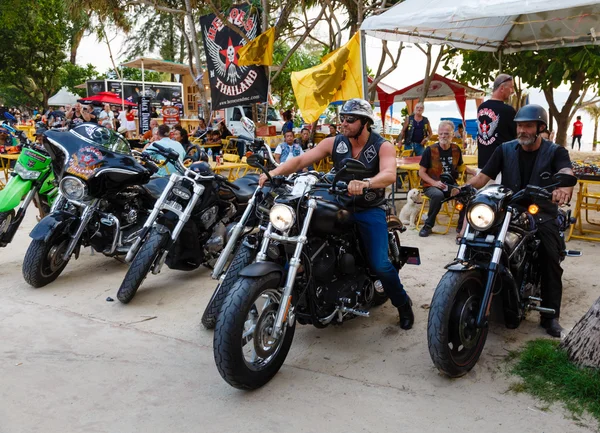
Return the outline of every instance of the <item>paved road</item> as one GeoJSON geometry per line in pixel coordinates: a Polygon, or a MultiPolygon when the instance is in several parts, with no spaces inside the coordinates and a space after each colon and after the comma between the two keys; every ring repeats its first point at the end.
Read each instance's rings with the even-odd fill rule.
{"type": "MultiPolygon", "coordinates": [[[[455,381],[439,376],[428,356],[425,335],[427,311],[417,307],[417,322],[413,331],[402,331],[396,326],[397,314],[388,304],[376,310],[374,318],[354,320],[343,326],[321,330],[299,326],[289,357],[281,371],[266,387],[254,392],[242,392],[229,387],[220,377],[213,363],[211,333],[201,328],[199,318],[214,286],[206,269],[188,273],[169,271],[148,278],[135,300],[127,306],[105,300],[114,295],[127,267],[123,264],[86,250],[53,285],[34,290],[22,280],[20,266],[28,242],[27,233],[35,221],[29,216],[12,247],[0,250],[0,433],[101,432],[355,432],[359,431],[398,432],[590,432],[589,421],[580,427],[558,405],[543,411],[545,405],[526,395],[515,395],[507,390],[516,379],[507,375],[504,359],[508,349],[517,348],[524,339],[544,335],[533,320],[515,331],[493,330],[480,363],[468,376],[455,381]]],[[[403,279],[417,305],[428,302],[434,287],[424,281],[431,273],[441,277],[441,265],[454,254],[451,238],[443,251],[431,251],[438,261],[404,271],[403,279]]],[[[416,233],[408,233],[409,243],[418,239],[416,233]]],[[[573,322],[580,311],[565,319],[573,322]]]]}

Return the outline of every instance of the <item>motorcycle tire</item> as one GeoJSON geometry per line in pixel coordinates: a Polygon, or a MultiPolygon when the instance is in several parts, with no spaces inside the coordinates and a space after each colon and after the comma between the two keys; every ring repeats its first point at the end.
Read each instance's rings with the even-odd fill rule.
{"type": "Polygon", "coordinates": [[[242,242],[227,269],[223,281],[216,288],[202,316],[201,322],[206,329],[214,329],[218,315],[224,300],[238,278],[240,272],[253,261],[256,255],[256,250],[247,246],[242,242]]]}
{"type": "Polygon", "coordinates": [[[283,335],[274,340],[268,333],[277,313],[280,293],[279,289],[280,277],[279,273],[271,273],[259,278],[242,277],[238,279],[225,299],[221,310],[218,316],[214,334],[213,347],[215,362],[219,372],[226,382],[236,388],[246,390],[257,389],[271,380],[281,367],[290,349],[295,330],[296,322],[289,326],[284,324],[283,335]],[[244,354],[250,344],[255,350],[249,361],[244,354]],[[264,299],[269,300],[262,305],[262,311],[258,312],[259,302],[264,299]]]}
{"type": "Polygon", "coordinates": [[[476,364],[482,352],[488,333],[488,327],[476,328],[475,323],[480,307],[484,291],[483,280],[480,271],[468,271],[464,272],[448,272],[443,276],[435,290],[430,307],[427,330],[428,346],[432,361],[439,371],[450,377],[460,377],[469,372],[476,364]]]}
{"type": "Polygon", "coordinates": [[[9,210],[11,211],[4,212],[0,212],[0,247],[3,247],[7,245],[1,241],[4,235],[8,230],[9,227],[13,220],[14,220],[15,214],[14,210],[9,210]]]}
{"type": "Polygon", "coordinates": [[[56,233],[47,240],[33,240],[30,244],[26,252],[23,263],[22,270],[23,276],[26,282],[35,288],[40,288],[54,281],[62,272],[68,263],[69,259],[63,261],[62,257],[68,246],[70,239],[70,235],[63,233],[56,233]]]}
{"type": "Polygon", "coordinates": [[[134,297],[138,289],[146,277],[155,261],[160,255],[161,251],[166,244],[169,234],[168,232],[161,233],[153,229],[149,234],[132,261],[130,266],[118,291],[117,297],[120,302],[126,304],[130,302],[134,297]]]}

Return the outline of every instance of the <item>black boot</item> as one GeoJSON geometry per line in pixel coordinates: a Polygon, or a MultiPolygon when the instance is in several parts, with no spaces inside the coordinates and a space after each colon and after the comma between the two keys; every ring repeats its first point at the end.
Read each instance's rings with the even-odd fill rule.
{"type": "Polygon", "coordinates": [[[411,299],[407,295],[407,301],[403,306],[398,307],[400,326],[403,329],[408,330],[412,328],[414,321],[414,315],[412,309],[412,303],[411,299]]]}
{"type": "Polygon", "coordinates": [[[546,318],[542,317],[540,323],[541,326],[545,329],[547,333],[553,337],[560,338],[564,330],[559,323],[558,318],[546,318]]]}

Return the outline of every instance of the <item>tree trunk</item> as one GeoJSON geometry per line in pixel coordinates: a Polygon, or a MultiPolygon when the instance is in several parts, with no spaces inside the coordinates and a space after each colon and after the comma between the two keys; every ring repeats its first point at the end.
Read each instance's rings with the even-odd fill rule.
{"type": "Polygon", "coordinates": [[[593,151],[596,151],[597,145],[597,135],[598,131],[599,119],[597,116],[594,120],[595,120],[594,124],[593,143],[593,151]]]}
{"type": "Polygon", "coordinates": [[[79,45],[80,45],[84,32],[85,29],[81,29],[74,34],[71,39],[70,46],[70,63],[74,65],[76,64],[76,57],[79,45]]]}
{"type": "Polygon", "coordinates": [[[567,336],[560,346],[562,349],[566,350],[570,360],[575,363],[582,366],[596,368],[600,368],[600,298],[598,298],[587,313],[583,316],[567,336]]]}
{"type": "Polygon", "coordinates": [[[556,143],[564,147],[568,145],[567,140],[567,136],[569,125],[569,117],[568,113],[559,113],[556,119],[557,121],[557,132],[555,142],[556,143]]]}
{"type": "Polygon", "coordinates": [[[208,106],[208,102],[206,92],[203,85],[201,72],[202,70],[200,52],[197,37],[198,33],[196,30],[191,2],[191,0],[185,0],[186,15],[191,32],[191,37],[190,39],[193,50],[190,54],[190,58],[195,60],[196,71],[191,71],[197,86],[199,95],[200,102],[203,106],[204,118],[208,121],[211,116],[211,111],[208,106]]]}

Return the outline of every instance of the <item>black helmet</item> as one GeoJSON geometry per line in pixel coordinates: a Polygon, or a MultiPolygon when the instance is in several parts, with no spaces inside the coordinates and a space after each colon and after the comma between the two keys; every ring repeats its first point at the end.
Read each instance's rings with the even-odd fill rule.
{"type": "Polygon", "coordinates": [[[548,122],[548,116],[546,110],[542,107],[538,105],[532,104],[524,106],[519,110],[514,119],[515,122],[528,122],[532,121],[537,122],[542,122],[547,128],[548,122]]]}
{"type": "Polygon", "coordinates": [[[207,162],[195,162],[189,166],[189,169],[201,175],[202,175],[206,176],[214,174],[210,166],[207,162]]]}

